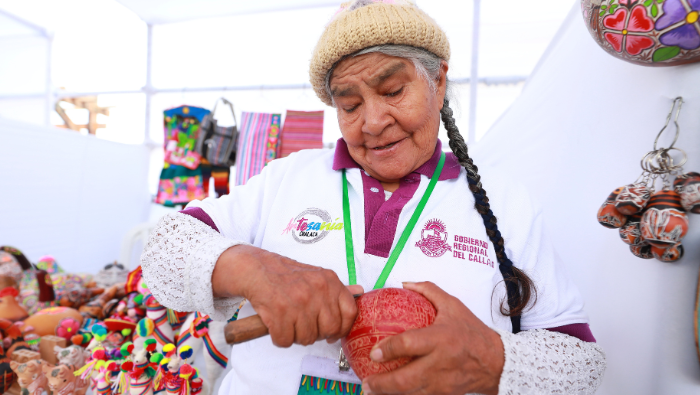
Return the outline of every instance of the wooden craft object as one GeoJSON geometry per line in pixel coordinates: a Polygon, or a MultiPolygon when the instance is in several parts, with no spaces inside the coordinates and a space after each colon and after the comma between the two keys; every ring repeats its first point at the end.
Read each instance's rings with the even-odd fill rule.
{"type": "Polygon", "coordinates": [[[66,348],[67,344],[67,340],[61,337],[53,335],[46,335],[42,337],[39,346],[41,358],[50,364],[54,364],[54,365],[58,363],[58,359],[55,352],[55,347],[58,346],[61,348],[66,348]]]}
{"type": "Polygon", "coordinates": [[[63,98],[56,102],[55,109],[66,125],[58,125],[75,131],[79,131],[82,129],[87,129],[89,134],[95,135],[98,128],[105,128],[107,125],[97,123],[97,115],[102,114],[109,117],[109,107],[101,107],[97,105],[97,96],[83,96],[85,97],[63,98]],[[65,109],[61,106],[61,102],[71,103],[75,109],[87,109],[89,113],[89,120],[87,124],[75,124],[66,113],[65,109]]]}
{"type": "Polygon", "coordinates": [[[256,339],[269,334],[269,331],[258,314],[252,316],[240,319],[230,322],[225,326],[224,330],[226,342],[229,344],[239,344],[247,341],[256,339]]]}
{"type": "Polygon", "coordinates": [[[41,359],[41,353],[32,350],[23,349],[17,350],[13,352],[11,356],[12,360],[17,362],[21,364],[21,363],[25,363],[33,360],[37,360],[41,359]]]}

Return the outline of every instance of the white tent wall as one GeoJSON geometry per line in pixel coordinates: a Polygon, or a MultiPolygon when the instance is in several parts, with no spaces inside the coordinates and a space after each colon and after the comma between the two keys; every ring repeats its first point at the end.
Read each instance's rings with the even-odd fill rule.
{"type": "MultiPolygon", "coordinates": [[[[676,146],[685,150],[689,158],[685,171],[699,171],[700,162],[700,64],[669,68],[653,68],[636,66],[611,57],[596,45],[587,31],[577,4],[526,85],[521,95],[473,150],[476,163],[483,173],[484,189],[489,190],[489,173],[508,173],[525,184],[544,208],[548,230],[561,258],[586,300],[593,333],[608,355],[608,368],[599,394],[698,394],[700,390],[700,369],[693,336],[693,307],[700,260],[700,216],[690,214],[690,231],[684,240],[685,258],[674,264],[636,258],[619,239],[618,232],[600,226],[595,218],[599,206],[613,189],[634,181],[641,172],[638,161],[651,149],[656,135],[663,125],[674,97],[683,96],[685,103],[680,117],[681,133],[676,146]]],[[[666,135],[662,143],[669,144],[666,135]]]]}
{"type": "Polygon", "coordinates": [[[149,155],[147,147],[139,145],[129,145],[107,141],[69,131],[0,119],[0,243],[20,248],[33,263],[43,255],[53,255],[66,271],[95,273],[107,263],[118,260],[122,239],[130,228],[148,219],[150,204],[147,182],[149,155]]]}

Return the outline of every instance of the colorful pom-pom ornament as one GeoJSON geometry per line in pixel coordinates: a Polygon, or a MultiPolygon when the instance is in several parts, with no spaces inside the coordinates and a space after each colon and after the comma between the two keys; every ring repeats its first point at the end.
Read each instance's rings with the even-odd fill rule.
{"type": "Polygon", "coordinates": [[[134,365],[132,361],[127,361],[123,363],[122,362],[120,369],[125,372],[129,372],[133,370],[134,365]]]}
{"type": "Polygon", "coordinates": [[[144,342],[144,348],[149,352],[154,352],[156,349],[157,343],[155,339],[146,339],[144,342]]]}
{"type": "Polygon", "coordinates": [[[135,345],[131,342],[127,342],[122,345],[120,349],[121,350],[121,354],[125,357],[130,355],[132,353],[134,346],[135,345]]]}
{"type": "Polygon", "coordinates": [[[604,226],[610,228],[619,228],[625,224],[628,218],[624,214],[620,213],[615,204],[616,198],[622,190],[623,186],[613,191],[603,203],[598,211],[597,218],[599,223],[604,226]]]}
{"type": "Polygon", "coordinates": [[[179,355],[182,360],[185,360],[191,358],[193,354],[193,350],[191,346],[187,345],[185,345],[179,348],[179,355]]]}
{"type": "Polygon", "coordinates": [[[147,337],[154,333],[155,327],[155,323],[152,319],[148,318],[142,318],[137,324],[136,328],[136,332],[139,337],[147,337]]]}
{"type": "Polygon", "coordinates": [[[158,352],[151,354],[150,362],[153,363],[158,364],[163,360],[164,356],[160,353],[156,353],[158,352]]]}

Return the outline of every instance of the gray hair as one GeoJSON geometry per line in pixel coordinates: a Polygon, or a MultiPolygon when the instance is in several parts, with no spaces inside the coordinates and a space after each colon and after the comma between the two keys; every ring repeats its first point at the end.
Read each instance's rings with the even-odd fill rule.
{"type": "Polygon", "coordinates": [[[332,98],[330,84],[331,78],[336,66],[343,60],[349,58],[371,53],[381,53],[390,56],[402,58],[409,60],[413,63],[419,77],[426,80],[433,92],[437,92],[436,80],[438,79],[442,59],[431,52],[422,48],[407,45],[385,44],[363,49],[355,53],[343,57],[330,68],[325,77],[325,86],[328,96],[332,98]]]}

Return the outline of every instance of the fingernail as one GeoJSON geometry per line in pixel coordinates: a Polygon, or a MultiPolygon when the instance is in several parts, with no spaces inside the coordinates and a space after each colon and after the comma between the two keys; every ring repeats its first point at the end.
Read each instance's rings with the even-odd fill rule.
{"type": "Polygon", "coordinates": [[[362,384],[362,391],[364,394],[371,395],[371,390],[369,385],[366,380],[362,384]]]}
{"type": "Polygon", "coordinates": [[[408,285],[412,285],[416,283],[414,282],[403,282],[401,283],[405,286],[408,285]]]}
{"type": "Polygon", "coordinates": [[[383,357],[383,353],[381,349],[382,348],[376,347],[378,348],[373,349],[370,354],[370,358],[374,361],[377,362],[381,361],[383,357]]]}

